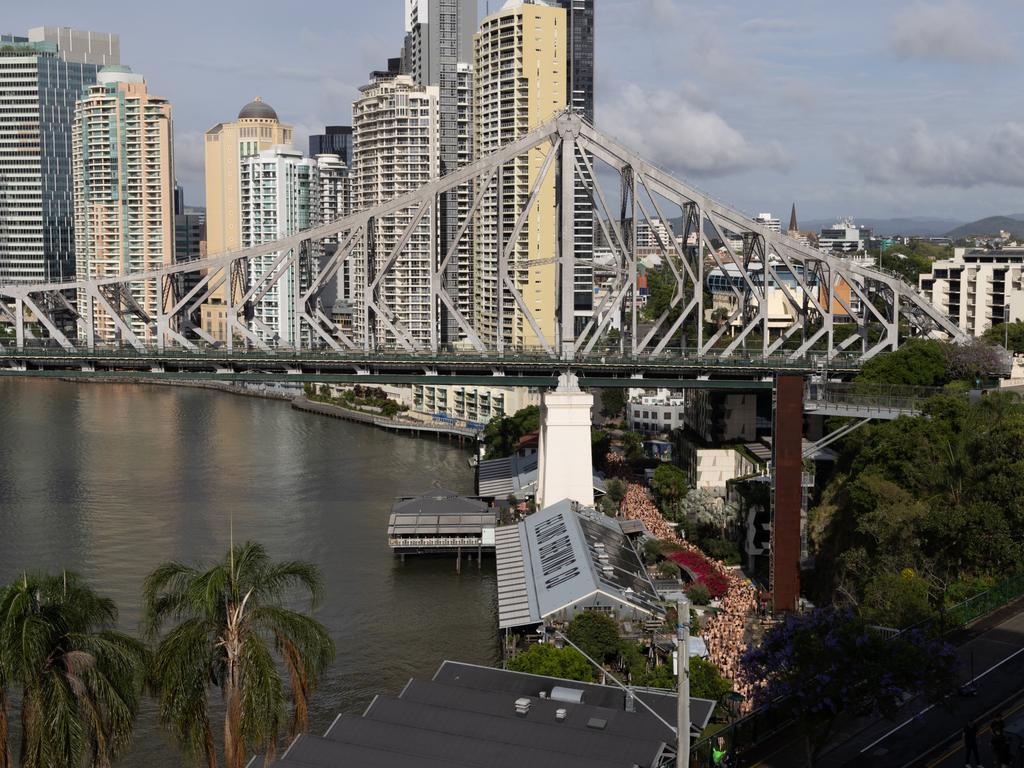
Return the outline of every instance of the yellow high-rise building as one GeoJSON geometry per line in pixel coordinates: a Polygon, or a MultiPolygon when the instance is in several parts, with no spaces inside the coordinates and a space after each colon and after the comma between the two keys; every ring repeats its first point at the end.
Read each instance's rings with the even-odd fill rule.
{"type": "MultiPolygon", "coordinates": [[[[171,106],[166,99],[149,94],[144,78],[123,65],[105,66],[75,105],[72,135],[72,155],[76,266],[78,279],[112,277],[158,269],[173,263],[175,246],[171,106]]],[[[131,298],[123,297],[113,309],[122,314],[132,301],[151,322],[138,312],[127,315],[125,321],[132,333],[145,344],[156,341],[155,324],[163,298],[153,280],[131,286],[131,298]]],[[[123,332],[99,301],[82,290],[78,295],[79,312],[82,316],[81,333],[87,338],[89,324],[94,338],[102,343],[126,342],[123,332]]]]}
{"type": "MultiPolygon", "coordinates": [[[[207,252],[210,257],[241,249],[242,245],[241,220],[241,161],[279,145],[292,146],[294,127],[280,123],[276,111],[258,96],[240,111],[236,122],[220,123],[207,131],[205,137],[205,169],[207,252]]],[[[226,341],[226,312],[225,303],[226,287],[221,286],[202,308],[202,328],[219,341],[226,341]]]]}
{"type": "MultiPolygon", "coordinates": [[[[521,137],[566,109],[568,53],[567,17],[564,9],[537,2],[509,0],[499,11],[485,18],[475,39],[474,84],[474,157],[480,158],[521,137]]],[[[550,346],[556,346],[558,267],[556,263],[559,229],[556,207],[556,174],[551,169],[509,257],[509,274],[550,346]]],[[[505,290],[503,327],[499,328],[499,231],[497,195],[492,190],[483,200],[474,220],[475,258],[474,280],[475,298],[474,325],[484,343],[495,347],[501,334],[508,349],[538,348],[540,341],[509,291],[505,290]]],[[[503,185],[503,238],[507,242],[552,147],[541,147],[505,165],[503,185]]]]}

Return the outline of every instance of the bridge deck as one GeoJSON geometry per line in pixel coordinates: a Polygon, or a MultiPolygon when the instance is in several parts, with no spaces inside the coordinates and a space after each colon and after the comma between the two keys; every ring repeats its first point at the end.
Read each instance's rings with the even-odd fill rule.
{"type": "MultiPolygon", "coordinates": [[[[274,381],[283,379],[299,382],[345,383],[388,382],[398,384],[425,383],[441,384],[474,383],[479,385],[546,387],[555,385],[560,374],[571,369],[587,387],[734,388],[767,388],[778,373],[812,376],[821,365],[816,357],[793,360],[783,356],[763,358],[735,357],[727,358],[674,355],[648,356],[597,356],[561,361],[544,355],[512,354],[503,356],[352,353],[345,355],[310,352],[281,352],[208,350],[196,352],[178,350],[142,353],[124,348],[69,352],[58,348],[28,348],[21,350],[0,349],[0,375],[157,377],[172,380],[274,381]]],[[[852,358],[829,362],[829,371],[836,375],[855,374],[860,363],[852,358]]]]}

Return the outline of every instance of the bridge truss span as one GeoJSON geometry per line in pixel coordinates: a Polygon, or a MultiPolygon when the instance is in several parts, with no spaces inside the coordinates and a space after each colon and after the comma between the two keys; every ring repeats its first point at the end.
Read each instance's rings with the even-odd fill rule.
{"type": "Polygon", "coordinates": [[[84,277],[70,282],[0,285],[0,342],[7,357],[44,345],[81,358],[114,346],[157,358],[212,349],[277,354],[325,353],[343,356],[385,352],[417,358],[449,354],[493,358],[529,354],[564,364],[611,355],[648,360],[661,358],[862,361],[897,346],[909,336],[935,334],[960,340],[961,331],[901,279],[843,257],[825,254],[766,228],[682,182],[568,112],[471,164],[376,207],[235,252],[126,275],[84,277]],[[592,262],[577,258],[574,198],[581,187],[587,189],[601,246],[592,262]],[[444,196],[458,192],[465,198],[453,240],[439,246],[444,196]],[[451,264],[471,252],[472,302],[457,294],[471,284],[453,285],[451,264]],[[580,306],[580,274],[593,274],[591,306],[580,306]],[[338,315],[331,300],[341,289],[343,275],[351,314],[338,315]],[[213,301],[223,322],[216,332],[203,317],[213,301]],[[312,245],[329,240],[334,246],[328,257],[311,257],[312,245]],[[158,295],[147,307],[138,297],[158,295]],[[665,223],[681,222],[674,233],[665,223]]]}

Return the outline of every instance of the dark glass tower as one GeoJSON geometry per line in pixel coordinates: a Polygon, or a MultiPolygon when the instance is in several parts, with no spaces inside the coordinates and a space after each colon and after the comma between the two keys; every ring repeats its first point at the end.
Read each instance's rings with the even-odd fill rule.
{"type": "Polygon", "coordinates": [[[352,126],[327,126],[324,134],[313,135],[309,136],[309,157],[315,157],[321,154],[332,154],[337,155],[341,158],[345,165],[351,167],[352,153],[352,126]]]}
{"type": "MultiPolygon", "coordinates": [[[[569,58],[567,93],[571,107],[589,123],[594,124],[595,18],[595,0],[557,0],[557,4],[567,11],[569,58]]],[[[575,195],[574,233],[576,257],[575,278],[575,308],[577,333],[585,325],[593,309],[594,210],[588,187],[593,185],[592,180],[577,180],[575,195]]]]}

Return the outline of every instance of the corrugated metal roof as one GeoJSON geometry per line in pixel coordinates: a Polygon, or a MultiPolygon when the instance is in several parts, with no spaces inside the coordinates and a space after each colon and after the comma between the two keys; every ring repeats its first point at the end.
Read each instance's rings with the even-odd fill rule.
{"type": "Polygon", "coordinates": [[[540,615],[537,609],[536,599],[532,595],[527,580],[528,562],[523,553],[519,526],[508,526],[499,528],[495,532],[499,619],[499,628],[504,629],[540,623],[540,615]]]}
{"type": "Polygon", "coordinates": [[[647,575],[642,562],[616,521],[590,508],[581,508],[568,500],[564,500],[528,517],[517,526],[500,528],[497,532],[499,627],[508,628],[538,623],[545,618],[598,592],[612,599],[652,615],[661,612],[657,592],[647,575]]]}

